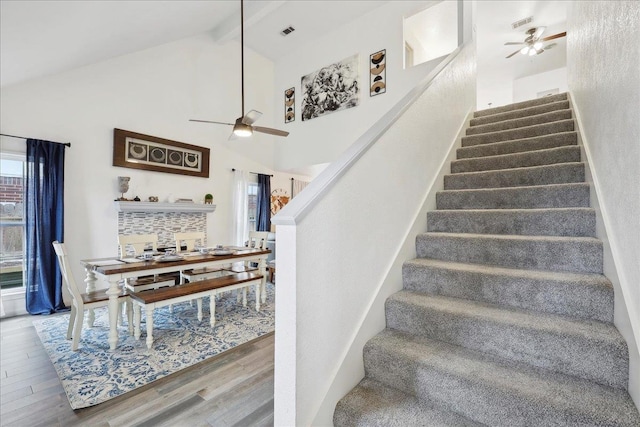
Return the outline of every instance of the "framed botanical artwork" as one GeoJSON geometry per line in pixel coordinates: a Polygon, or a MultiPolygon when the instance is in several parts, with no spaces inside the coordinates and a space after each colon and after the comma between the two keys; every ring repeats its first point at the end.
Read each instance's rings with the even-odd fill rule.
{"type": "Polygon", "coordinates": [[[284,91],[285,121],[285,123],[289,123],[295,121],[295,89],[296,88],[292,87],[284,91]]]}
{"type": "Polygon", "coordinates": [[[210,149],[193,145],[115,128],[114,131],[113,166],[117,166],[138,169],[209,178],[209,171],[210,149]]]}
{"type": "Polygon", "coordinates": [[[359,58],[357,54],[350,57],[324,67],[301,78],[301,92],[302,96],[301,111],[302,122],[327,114],[354,107],[359,105],[359,58]]]}
{"type": "Polygon", "coordinates": [[[370,61],[369,65],[370,71],[370,96],[375,96],[386,92],[386,49],[370,55],[370,61]]]}

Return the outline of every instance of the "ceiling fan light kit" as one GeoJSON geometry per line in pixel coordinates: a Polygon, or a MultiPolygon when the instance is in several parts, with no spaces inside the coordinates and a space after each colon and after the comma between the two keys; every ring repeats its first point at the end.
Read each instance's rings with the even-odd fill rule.
{"type": "Polygon", "coordinates": [[[245,114],[244,79],[244,9],[243,0],[240,0],[241,11],[241,93],[242,115],[233,123],[206,120],[190,119],[190,121],[196,122],[229,125],[233,126],[233,130],[229,139],[235,139],[235,137],[250,137],[254,131],[267,134],[285,137],[290,133],[277,129],[251,125],[263,114],[255,110],[251,110],[245,114]]]}
{"type": "Polygon", "coordinates": [[[234,126],[233,130],[233,134],[239,137],[248,137],[252,135],[253,131],[252,127],[249,125],[242,123],[242,118],[238,118],[234,126]]]}
{"type": "Polygon", "coordinates": [[[553,47],[554,43],[544,46],[544,42],[566,36],[566,31],[542,38],[540,38],[546,27],[542,26],[535,28],[531,28],[526,31],[526,37],[524,42],[508,42],[504,45],[525,45],[524,47],[514,52],[506,57],[507,59],[512,57],[519,52],[524,55],[533,56],[543,53],[548,47],[553,47]]]}

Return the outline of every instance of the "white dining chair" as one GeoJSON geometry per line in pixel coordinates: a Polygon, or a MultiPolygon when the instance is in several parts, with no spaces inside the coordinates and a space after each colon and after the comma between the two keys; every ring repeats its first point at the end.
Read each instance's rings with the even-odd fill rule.
{"type": "MultiPolygon", "coordinates": [[[[174,236],[177,252],[182,252],[181,248],[184,246],[186,252],[193,251],[198,246],[205,246],[205,232],[176,232],[174,236]]],[[[211,278],[220,277],[225,274],[225,270],[221,268],[200,268],[198,269],[188,269],[181,272],[181,282],[187,281],[192,282],[211,278]]]]}
{"type": "MultiPolygon", "coordinates": [[[[157,252],[158,235],[154,234],[136,234],[132,235],[118,235],[119,253],[120,258],[125,258],[132,255],[137,256],[141,254],[146,250],[157,252]]],[[[125,286],[131,290],[137,292],[151,289],[155,289],[166,286],[175,286],[177,276],[169,274],[161,274],[159,275],[145,276],[137,278],[131,278],[126,280],[125,286]]]]}
{"type": "MultiPolygon", "coordinates": [[[[65,245],[57,241],[53,241],[53,246],[56,254],[63,279],[72,298],[72,303],[70,317],[67,332],[67,339],[72,339],[72,350],[77,351],[84,321],[84,310],[107,306],[109,301],[109,297],[106,293],[106,289],[98,290],[88,293],[82,293],[79,289],[72,274],[65,245]]],[[[131,304],[127,304],[127,313],[129,333],[133,335],[132,313],[131,304]]],[[[130,301],[127,292],[124,288],[118,296],[119,303],[130,301]]]]}
{"type": "Polygon", "coordinates": [[[176,246],[176,252],[178,253],[182,252],[182,247],[184,243],[186,253],[195,250],[196,245],[205,246],[205,232],[177,232],[173,234],[176,246]]]}

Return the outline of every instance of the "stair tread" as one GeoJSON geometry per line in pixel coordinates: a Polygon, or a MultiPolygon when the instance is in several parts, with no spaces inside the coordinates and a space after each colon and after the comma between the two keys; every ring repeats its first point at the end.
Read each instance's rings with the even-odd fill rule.
{"type": "Polygon", "coordinates": [[[616,346],[626,347],[624,339],[612,324],[593,320],[577,319],[561,315],[537,312],[502,306],[476,301],[437,295],[429,295],[411,291],[403,290],[389,297],[389,301],[396,301],[406,304],[416,305],[440,311],[445,311],[480,320],[485,320],[497,323],[513,325],[526,329],[542,330],[561,335],[576,335],[604,343],[610,343],[616,346]]]}
{"type": "Polygon", "coordinates": [[[572,152],[580,149],[575,145],[567,145],[565,146],[557,147],[511,153],[503,154],[491,155],[469,158],[465,158],[453,160],[452,164],[474,163],[486,161],[487,162],[492,161],[496,161],[521,157],[529,157],[537,155],[542,156],[549,154],[565,152],[572,152]]]}
{"type": "Polygon", "coordinates": [[[501,130],[473,135],[466,135],[461,138],[462,146],[477,145],[470,142],[478,142],[479,144],[490,143],[515,139],[520,139],[529,138],[535,136],[546,135],[559,132],[566,132],[575,130],[575,124],[573,119],[565,119],[541,124],[537,124],[511,129],[501,130]]]}
{"type": "Polygon", "coordinates": [[[543,98],[539,98],[510,104],[481,110],[474,112],[474,117],[485,117],[509,111],[514,111],[551,103],[568,99],[568,92],[564,92],[559,94],[554,95],[543,98]]]}
{"type": "Polygon", "coordinates": [[[334,415],[334,426],[341,426],[396,426],[400,427],[426,425],[436,427],[477,426],[481,425],[452,412],[437,408],[425,402],[420,402],[416,397],[385,385],[373,379],[365,378],[360,383],[338,402],[334,415]]]}
{"type": "MultiPolygon", "coordinates": [[[[590,381],[517,362],[425,337],[420,337],[391,329],[385,329],[366,344],[367,348],[379,347],[392,354],[397,354],[418,364],[416,371],[420,372],[420,365],[425,365],[443,372],[448,376],[463,378],[468,382],[479,383],[494,396],[501,394],[512,400],[534,401],[537,405],[563,412],[570,412],[574,414],[583,414],[585,422],[589,420],[631,424],[638,421],[638,414],[626,391],[598,384],[590,381]]],[[[422,387],[438,387],[437,383],[421,384],[422,387]]],[[[505,399],[498,399],[501,405],[505,399]]],[[[403,363],[400,359],[395,363],[403,363]]]]}
{"type": "Polygon", "coordinates": [[[524,190],[528,191],[536,189],[567,189],[574,188],[589,187],[589,184],[584,182],[573,182],[569,183],[543,184],[538,185],[505,187],[485,188],[473,188],[451,189],[440,190],[438,193],[450,193],[496,191],[513,191],[524,190]]]}
{"type": "Polygon", "coordinates": [[[511,268],[481,264],[467,263],[440,260],[425,258],[417,258],[404,262],[410,264],[421,266],[430,266],[464,271],[484,273],[494,275],[508,276],[515,278],[527,278],[544,280],[565,281],[580,282],[599,285],[603,287],[612,289],[612,284],[604,275],[595,273],[582,273],[542,270],[524,269],[511,268]]]}
{"type": "MultiPolygon", "coordinates": [[[[568,131],[566,132],[558,132],[546,135],[534,136],[527,138],[512,139],[505,141],[493,142],[489,142],[479,145],[472,145],[468,147],[461,147],[457,149],[458,153],[462,152],[462,153],[466,152],[498,150],[502,147],[506,147],[516,145],[521,145],[525,146],[537,141],[548,141],[559,140],[563,141],[567,138],[571,140],[569,143],[563,142],[565,145],[560,146],[573,146],[577,145],[577,138],[578,132],[574,131],[568,131]]],[[[518,153],[522,151],[514,151],[511,153],[518,153]]],[[[464,157],[467,158],[476,158],[474,157],[464,157]]]]}
{"type": "Polygon", "coordinates": [[[553,169],[571,167],[579,166],[583,166],[586,164],[583,162],[566,162],[564,163],[532,166],[493,170],[453,173],[446,175],[449,176],[476,176],[484,174],[493,174],[512,173],[520,171],[527,171],[541,169],[553,169]]]}
{"type": "Polygon", "coordinates": [[[547,103],[504,112],[471,119],[470,126],[472,127],[484,124],[497,122],[511,118],[524,117],[539,114],[539,112],[547,112],[561,110],[570,108],[570,104],[568,100],[565,99],[547,103]]]}
{"type": "Polygon", "coordinates": [[[528,235],[511,235],[489,234],[465,233],[435,232],[425,232],[421,235],[427,235],[437,237],[444,237],[466,239],[516,240],[523,241],[540,241],[563,242],[568,242],[601,243],[600,239],[593,237],[569,236],[550,236],[528,235]]]}
{"type": "Polygon", "coordinates": [[[534,125],[550,123],[561,120],[567,120],[572,118],[572,109],[562,109],[521,117],[510,118],[494,122],[474,125],[468,127],[466,135],[478,135],[503,130],[512,130],[534,125]],[[502,129],[494,129],[503,126],[505,127],[502,129]],[[539,122],[542,120],[546,120],[543,122],[539,122]],[[486,129],[488,131],[481,132],[486,129]]]}

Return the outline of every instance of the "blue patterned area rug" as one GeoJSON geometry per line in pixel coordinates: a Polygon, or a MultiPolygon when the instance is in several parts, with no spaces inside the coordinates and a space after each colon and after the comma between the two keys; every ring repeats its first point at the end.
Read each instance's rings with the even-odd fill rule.
{"type": "Polygon", "coordinates": [[[154,315],[154,340],[152,349],[148,350],[145,343],[146,335],[144,322],[140,340],[128,335],[127,324],[118,327],[119,341],[117,349],[113,352],[108,349],[108,313],[106,308],[96,309],[96,320],[92,329],[83,327],[79,348],[75,353],[71,349],[71,340],[66,340],[69,314],[33,320],[36,330],[57,372],[72,408],[78,409],[96,405],[164,377],[273,331],[275,327],[274,285],[267,283],[267,302],[261,306],[260,312],[256,312],[253,292],[249,292],[247,307],[238,304],[234,293],[225,293],[216,302],[216,323],[213,331],[209,324],[209,298],[203,299],[203,320],[198,322],[196,304],[182,303],[173,306],[173,313],[169,313],[169,307],[156,309],[154,315]]]}

